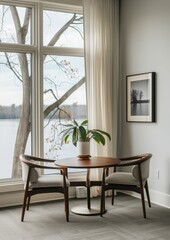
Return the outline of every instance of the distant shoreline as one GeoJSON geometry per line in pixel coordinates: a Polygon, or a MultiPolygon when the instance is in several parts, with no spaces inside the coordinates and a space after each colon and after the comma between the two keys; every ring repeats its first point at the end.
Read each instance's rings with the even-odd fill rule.
{"type": "MultiPolygon", "coordinates": [[[[68,105],[64,104],[60,106],[64,111],[69,113],[72,117],[72,118],[77,119],[86,119],[87,117],[87,109],[86,105],[80,104],[81,105],[77,104],[68,105]]],[[[4,106],[0,105],[0,119],[20,119],[21,111],[22,107],[21,105],[15,106],[17,105],[13,104],[10,106],[4,106]]],[[[53,115],[54,112],[53,111],[45,118],[47,119],[51,119],[51,115],[52,117],[57,119],[59,118],[63,119],[67,117],[68,117],[66,113],[63,112],[63,115],[61,116],[59,111],[57,112],[53,115]]],[[[49,106],[44,105],[43,108],[44,109],[49,106]]]]}
{"type": "Polygon", "coordinates": [[[150,100],[138,100],[136,101],[131,101],[131,104],[136,104],[141,103],[139,104],[146,103],[150,103],[150,100]]]}

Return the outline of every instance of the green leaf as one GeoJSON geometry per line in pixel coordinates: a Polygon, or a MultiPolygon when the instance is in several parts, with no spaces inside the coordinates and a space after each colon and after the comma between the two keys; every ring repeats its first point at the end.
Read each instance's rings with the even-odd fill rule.
{"type": "Polygon", "coordinates": [[[64,143],[67,143],[68,139],[70,135],[68,135],[70,134],[66,135],[64,139],[64,143]]]}
{"type": "Polygon", "coordinates": [[[66,134],[69,132],[74,131],[72,130],[76,127],[70,127],[70,128],[62,130],[59,134],[59,135],[67,133],[66,134]]]}
{"type": "Polygon", "coordinates": [[[105,139],[102,134],[93,130],[89,131],[92,133],[92,138],[99,143],[102,143],[100,144],[105,145],[105,139]]]}
{"type": "Polygon", "coordinates": [[[67,127],[72,127],[76,125],[69,123],[71,124],[61,124],[62,126],[67,127]]]}
{"type": "Polygon", "coordinates": [[[93,138],[99,145],[100,143],[100,141],[98,140],[99,139],[94,136],[93,138]]]}
{"type": "Polygon", "coordinates": [[[77,146],[78,136],[77,129],[75,128],[72,135],[72,141],[74,146],[77,146]]]}
{"type": "Polygon", "coordinates": [[[74,128],[72,127],[73,128],[66,129],[62,131],[59,135],[62,134],[61,140],[61,144],[62,146],[64,141],[65,143],[65,140],[64,140],[67,135],[70,136],[73,131],[74,128]]]}
{"type": "Polygon", "coordinates": [[[106,135],[109,139],[111,142],[111,138],[110,134],[107,133],[107,132],[97,129],[92,129],[95,131],[99,132],[104,135],[106,135]]]}
{"type": "Polygon", "coordinates": [[[81,127],[83,125],[87,125],[88,121],[89,120],[85,120],[81,123],[81,127]]]}
{"type": "Polygon", "coordinates": [[[85,141],[86,139],[86,129],[82,126],[80,126],[79,129],[80,135],[80,139],[81,137],[82,141],[85,141]]]}
{"type": "Polygon", "coordinates": [[[74,125],[79,126],[79,125],[75,119],[73,121],[74,125]]]}

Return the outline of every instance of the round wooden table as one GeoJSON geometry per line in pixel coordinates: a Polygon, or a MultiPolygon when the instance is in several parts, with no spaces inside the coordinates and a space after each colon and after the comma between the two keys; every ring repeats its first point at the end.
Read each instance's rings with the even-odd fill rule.
{"type": "Polygon", "coordinates": [[[86,181],[82,181],[72,182],[70,180],[70,186],[85,186],[87,189],[87,207],[85,206],[78,206],[71,209],[72,212],[76,214],[83,215],[99,215],[100,213],[100,209],[96,208],[91,208],[90,193],[90,187],[95,186],[101,186],[102,182],[101,180],[91,181],[90,178],[90,169],[95,168],[101,168],[103,169],[111,167],[118,166],[121,161],[119,158],[103,157],[92,157],[88,159],[86,158],[79,158],[75,157],[73,158],[58,159],[55,161],[55,165],[61,168],[65,168],[66,172],[68,168],[81,169],[87,169],[87,174],[86,181]]]}

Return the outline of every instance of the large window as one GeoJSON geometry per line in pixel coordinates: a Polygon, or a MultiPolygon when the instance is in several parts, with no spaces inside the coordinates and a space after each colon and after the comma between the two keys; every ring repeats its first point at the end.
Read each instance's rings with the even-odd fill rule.
{"type": "Polygon", "coordinates": [[[25,4],[21,2],[7,1],[2,3],[0,0],[0,133],[1,154],[0,165],[0,181],[10,179],[17,179],[21,177],[21,165],[19,159],[19,155],[24,153],[51,158],[77,156],[76,148],[70,144],[61,146],[60,133],[63,121],[68,121],[72,118],[79,120],[86,118],[86,107],[83,46],[84,46],[83,31],[83,17],[80,9],[73,10],[73,7],[65,9],[64,5],[58,9],[57,4],[47,6],[41,3],[37,4],[34,2],[25,4]]]}

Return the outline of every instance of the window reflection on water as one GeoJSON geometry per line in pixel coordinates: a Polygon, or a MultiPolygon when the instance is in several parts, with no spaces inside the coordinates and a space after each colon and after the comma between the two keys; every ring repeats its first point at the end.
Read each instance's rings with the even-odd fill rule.
{"type": "Polygon", "coordinates": [[[131,105],[131,115],[134,116],[146,116],[150,114],[149,111],[150,107],[150,103],[134,103],[132,104],[131,105]]]}

